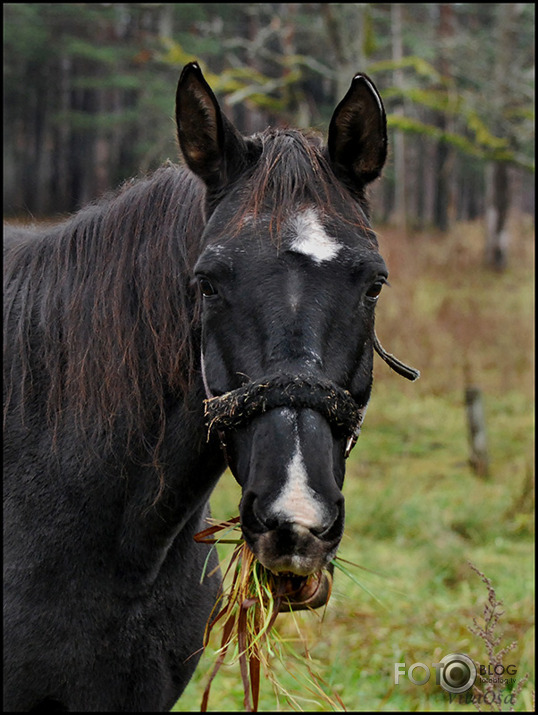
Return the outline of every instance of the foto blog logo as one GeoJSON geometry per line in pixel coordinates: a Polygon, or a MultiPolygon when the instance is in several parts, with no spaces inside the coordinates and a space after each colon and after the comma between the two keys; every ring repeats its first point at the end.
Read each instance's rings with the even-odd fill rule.
{"type": "MultiPolygon", "coordinates": [[[[436,663],[432,663],[431,667],[435,672],[435,682],[448,692],[453,694],[464,693],[474,685],[477,675],[477,669],[472,659],[463,653],[454,653],[446,656],[436,663]]],[[[430,680],[431,672],[430,667],[423,663],[417,662],[407,668],[405,663],[394,663],[394,684],[399,684],[401,676],[406,676],[414,684],[420,686],[424,685],[430,680]]]]}

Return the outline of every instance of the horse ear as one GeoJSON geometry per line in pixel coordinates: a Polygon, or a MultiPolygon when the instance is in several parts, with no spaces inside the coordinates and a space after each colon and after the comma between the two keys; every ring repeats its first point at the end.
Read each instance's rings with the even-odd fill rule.
{"type": "Polygon", "coordinates": [[[386,160],[387,146],[386,115],[381,98],[372,81],[365,74],[356,74],[346,95],[335,109],[329,128],[328,143],[329,154],[335,173],[354,188],[360,191],[369,183],[379,176],[386,160]]]}
{"type": "Polygon", "coordinates": [[[179,80],[176,95],[176,119],[179,144],[187,165],[196,174],[210,187],[216,187],[232,179],[246,163],[247,147],[243,138],[221,111],[216,98],[204,77],[198,64],[194,62],[185,66],[179,80]]]}

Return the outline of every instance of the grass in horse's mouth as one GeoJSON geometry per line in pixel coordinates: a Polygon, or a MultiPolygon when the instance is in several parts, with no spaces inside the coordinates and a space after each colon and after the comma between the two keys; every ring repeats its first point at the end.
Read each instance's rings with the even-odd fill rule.
{"type": "MultiPolygon", "coordinates": [[[[195,535],[195,541],[207,543],[235,543],[233,552],[224,571],[224,582],[230,581],[230,585],[221,594],[207,623],[203,647],[208,645],[210,634],[220,629],[221,642],[216,661],[203,695],[201,709],[206,712],[211,685],[225,659],[228,652],[233,652],[232,658],[239,663],[244,693],[244,703],[246,711],[257,711],[259,695],[260,673],[262,666],[275,687],[282,691],[271,670],[271,656],[282,655],[283,642],[274,626],[279,612],[310,609],[326,604],[330,596],[332,577],[328,570],[304,577],[286,573],[275,575],[260,563],[241,537],[234,539],[233,530],[240,529],[238,516],[227,521],[218,522],[195,535]]],[[[326,694],[319,677],[313,672],[308,655],[299,657],[308,671],[305,680],[308,688],[315,691],[315,696],[328,702],[333,709],[345,708],[337,694],[333,698],[326,694]]],[[[285,691],[285,695],[293,701],[294,697],[285,691]]]]}

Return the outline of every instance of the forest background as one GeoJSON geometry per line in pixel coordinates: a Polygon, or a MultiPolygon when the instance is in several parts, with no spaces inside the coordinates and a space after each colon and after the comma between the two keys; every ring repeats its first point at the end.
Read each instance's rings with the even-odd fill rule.
{"type": "MultiPolygon", "coordinates": [[[[516,683],[495,685],[497,696],[517,696],[515,710],[533,710],[534,626],[534,445],[534,3],[405,3],[5,3],[4,8],[4,214],[12,220],[49,220],[73,211],[130,178],[179,159],[173,118],[175,87],[183,64],[196,58],[230,118],[245,134],[287,124],[326,132],[332,112],[358,70],[373,77],[388,113],[390,154],[383,178],[372,187],[373,218],[393,288],[383,294],[377,316],[378,335],[389,350],[422,370],[421,381],[410,386],[376,362],[374,395],[360,442],[349,461],[346,480],[346,535],[341,555],[377,573],[356,571],[367,592],[340,574],[323,622],[300,621],[327,692],[337,693],[350,710],[476,710],[476,703],[451,702],[434,682],[419,688],[406,679],[396,686],[392,677],[394,662],[435,662],[448,653],[465,652],[482,664],[494,660],[517,666],[516,683]],[[488,469],[478,474],[470,457],[464,391],[474,386],[483,397],[488,439],[488,469]],[[489,592],[467,561],[487,575],[503,602],[502,639],[495,649],[471,630],[474,620],[487,627],[484,605],[489,592]]],[[[276,673],[290,695],[280,695],[279,708],[327,709],[327,702],[307,692],[303,673],[294,681],[292,661],[285,660],[276,673]]],[[[230,666],[214,684],[216,710],[242,709],[239,671],[230,666]]],[[[177,710],[196,710],[215,654],[210,647],[177,710]]],[[[227,473],[213,496],[213,511],[220,519],[237,513],[238,491],[227,473]]],[[[267,682],[260,709],[275,710],[275,699],[267,682]]],[[[481,710],[501,708],[481,702],[481,710]]]]}
{"type": "Polygon", "coordinates": [[[444,231],[456,220],[468,220],[489,214],[488,261],[502,268],[507,258],[506,221],[511,208],[533,212],[534,122],[534,4],[463,4],[200,3],[6,3],[4,7],[4,203],[7,214],[30,213],[37,216],[72,211],[132,175],[154,169],[167,158],[177,159],[173,123],[173,91],[181,66],[194,58],[201,62],[233,121],[246,133],[262,130],[269,124],[324,128],[356,71],[367,72],[380,87],[389,116],[392,156],[375,206],[376,218],[414,230],[432,226],[444,231]]]}

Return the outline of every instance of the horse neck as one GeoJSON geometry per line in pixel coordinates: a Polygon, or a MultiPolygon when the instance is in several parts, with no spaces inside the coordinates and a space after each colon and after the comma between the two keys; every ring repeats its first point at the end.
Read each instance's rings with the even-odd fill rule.
{"type": "Polygon", "coordinates": [[[152,584],[173,544],[175,552],[179,549],[187,560],[194,546],[193,535],[207,526],[208,502],[210,495],[225,467],[225,461],[219,445],[214,439],[207,440],[207,430],[199,408],[193,409],[193,405],[201,405],[203,397],[202,388],[199,383],[184,402],[171,408],[167,417],[167,431],[162,447],[162,467],[158,469],[148,465],[131,464],[125,489],[126,493],[119,540],[118,570],[122,575],[122,585],[130,593],[138,593],[152,584]]]}

